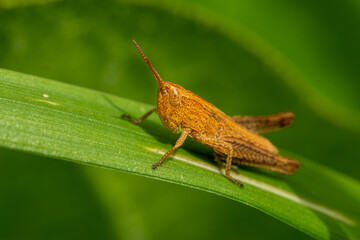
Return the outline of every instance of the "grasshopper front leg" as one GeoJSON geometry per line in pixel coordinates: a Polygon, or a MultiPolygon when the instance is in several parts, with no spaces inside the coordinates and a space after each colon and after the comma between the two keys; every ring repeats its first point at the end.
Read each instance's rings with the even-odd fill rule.
{"type": "Polygon", "coordinates": [[[181,135],[174,146],[167,152],[162,156],[161,160],[155,163],[152,167],[154,170],[164,162],[175,150],[182,146],[190,132],[190,130],[188,129],[183,129],[181,135]]]}
{"type": "Polygon", "coordinates": [[[123,118],[124,118],[137,125],[144,121],[146,119],[154,112],[156,112],[157,108],[153,108],[141,117],[139,119],[135,119],[131,118],[131,116],[127,114],[124,114],[120,117],[123,118]]]}

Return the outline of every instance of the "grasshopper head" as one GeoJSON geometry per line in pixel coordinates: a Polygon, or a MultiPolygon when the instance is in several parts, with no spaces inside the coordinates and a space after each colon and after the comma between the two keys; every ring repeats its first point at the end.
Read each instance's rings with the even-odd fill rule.
{"type": "Polygon", "coordinates": [[[183,98],[184,94],[186,94],[186,90],[180,86],[171,82],[163,81],[161,77],[154,68],[149,60],[145,55],[137,43],[133,39],[133,41],[140,53],[143,58],[152,72],[159,86],[157,101],[157,112],[164,126],[171,130],[173,132],[179,132],[179,128],[181,125],[185,109],[183,98]]]}
{"type": "Polygon", "coordinates": [[[164,126],[174,132],[178,133],[182,122],[184,114],[186,110],[185,97],[187,91],[182,87],[174,83],[169,82],[165,81],[163,89],[159,88],[157,99],[157,112],[164,126]]]}

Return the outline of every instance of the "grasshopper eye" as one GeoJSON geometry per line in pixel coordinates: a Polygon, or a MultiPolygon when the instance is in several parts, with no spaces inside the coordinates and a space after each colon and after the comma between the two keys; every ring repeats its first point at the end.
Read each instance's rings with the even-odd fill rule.
{"type": "Polygon", "coordinates": [[[182,96],[181,95],[180,91],[176,88],[172,87],[170,90],[170,104],[173,105],[177,105],[181,103],[182,96]]]}

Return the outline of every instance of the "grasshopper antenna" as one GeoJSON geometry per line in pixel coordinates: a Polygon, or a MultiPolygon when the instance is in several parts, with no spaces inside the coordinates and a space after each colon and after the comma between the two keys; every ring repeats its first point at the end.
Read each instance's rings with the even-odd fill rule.
{"type": "Polygon", "coordinates": [[[164,91],[164,85],[163,81],[161,77],[157,72],[152,65],[150,61],[145,55],[140,47],[134,39],[133,42],[137,48],[143,58],[153,74],[161,90],[164,91]]]}

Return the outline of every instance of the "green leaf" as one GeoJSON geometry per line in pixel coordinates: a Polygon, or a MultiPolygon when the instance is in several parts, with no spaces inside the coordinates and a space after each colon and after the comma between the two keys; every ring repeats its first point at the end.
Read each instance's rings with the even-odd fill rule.
{"type": "Polygon", "coordinates": [[[321,239],[355,239],[360,237],[359,225],[360,221],[360,186],[358,182],[329,169],[297,156],[301,163],[301,169],[293,176],[285,176],[255,169],[241,169],[240,174],[231,173],[245,183],[245,188],[241,189],[227,180],[219,171],[217,166],[212,163],[211,150],[193,141],[189,141],[155,172],[151,167],[174,143],[176,136],[171,137],[167,130],[162,127],[157,117],[153,115],[139,127],[119,118],[123,112],[139,117],[152,107],[108,94],[27,75],[0,69],[0,145],[4,147],[65,160],[120,170],[184,185],[213,193],[244,203],[260,210],[314,237],[321,239]]]}
{"type": "MultiPolygon", "coordinates": [[[[257,49],[267,51],[267,42],[254,40],[252,32],[257,29],[248,27],[249,31],[243,31],[242,22],[229,21],[227,14],[214,14],[216,8],[208,6],[210,10],[186,4],[182,5],[177,1],[151,1],[151,3],[138,2],[98,1],[94,0],[58,1],[46,4],[45,0],[38,0],[34,6],[17,7],[0,10],[0,67],[66,82],[73,84],[106,92],[151,104],[155,104],[156,87],[147,68],[131,43],[131,39],[136,39],[142,47],[164,79],[178,83],[208,100],[229,115],[261,115],[290,110],[296,114],[296,121],[290,130],[276,132],[266,136],[277,145],[308,157],[359,180],[357,162],[353,160],[357,154],[357,150],[352,143],[360,143],[360,134],[356,129],[360,121],[355,114],[341,115],[333,108],[319,100],[318,96],[307,90],[308,78],[293,82],[293,74],[286,79],[279,75],[278,70],[290,69],[287,62],[269,50],[265,55],[252,50],[257,49]],[[309,96],[299,94],[297,87],[290,84],[296,82],[309,96]],[[344,120],[339,121],[329,115],[334,115],[344,120]],[[266,60],[276,63],[271,65],[266,60]]],[[[326,56],[315,62],[326,64],[312,68],[323,71],[325,70],[340,71],[330,76],[340,76],[339,89],[348,84],[351,92],[358,90],[357,78],[351,83],[342,69],[326,62],[335,60],[348,67],[358,62],[326,56]]],[[[270,24],[274,18],[259,14],[256,8],[257,1],[246,2],[256,6],[242,8],[237,5],[246,3],[232,1],[233,5],[221,1],[220,8],[240,9],[248,14],[255,15],[257,22],[270,24]]],[[[285,46],[284,41],[298,51],[292,55],[305,57],[303,49],[307,49],[307,59],[311,59],[313,55],[322,55],[323,40],[309,50],[302,42],[284,40],[280,45],[285,46]]],[[[341,90],[336,93],[343,95],[356,107],[357,100],[352,98],[352,94],[341,90]]],[[[313,22],[322,21],[326,12],[316,11],[313,22]]],[[[301,24],[308,14],[292,14],[291,18],[298,17],[301,24]]],[[[313,25],[299,28],[295,24],[290,28],[308,31],[313,25]]],[[[327,82],[320,89],[326,89],[328,76],[314,78],[327,82]]],[[[288,6],[279,2],[271,4],[273,8],[288,6]]],[[[355,66],[345,72],[357,76],[355,66]]],[[[286,33],[279,35],[277,31],[273,32],[276,37],[287,37],[286,33]]],[[[343,35],[336,35],[338,41],[346,41],[343,35]]],[[[318,76],[320,73],[308,72],[306,76],[318,76]]],[[[304,36],[313,34],[297,33],[290,36],[304,36]]],[[[343,102],[334,97],[335,106],[343,102]]],[[[340,15],[348,17],[348,11],[343,11],[340,15]]],[[[331,48],[327,53],[331,53],[339,50],[331,48]]],[[[322,33],[315,28],[311,32],[322,33]]],[[[313,2],[306,2],[311,8],[313,2]]],[[[349,38],[356,44],[356,38],[349,38]]],[[[280,18],[283,14],[274,14],[280,18]]],[[[289,54],[284,50],[283,56],[289,54]]],[[[328,6],[327,1],[323,5],[328,6]]]]}

